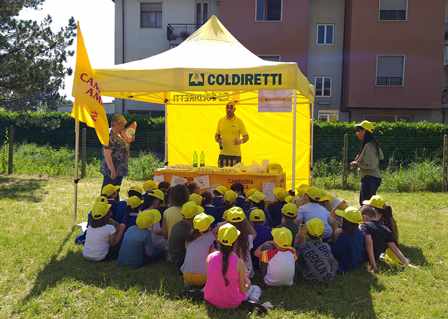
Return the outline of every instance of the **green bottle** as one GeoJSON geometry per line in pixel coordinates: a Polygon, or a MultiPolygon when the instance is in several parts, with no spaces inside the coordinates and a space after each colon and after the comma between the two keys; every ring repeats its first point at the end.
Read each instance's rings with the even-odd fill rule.
{"type": "Polygon", "coordinates": [[[200,167],[205,167],[205,155],[204,151],[201,151],[200,156],[200,167]]]}
{"type": "Polygon", "coordinates": [[[193,156],[193,167],[198,167],[198,155],[196,151],[194,151],[193,156]]]}

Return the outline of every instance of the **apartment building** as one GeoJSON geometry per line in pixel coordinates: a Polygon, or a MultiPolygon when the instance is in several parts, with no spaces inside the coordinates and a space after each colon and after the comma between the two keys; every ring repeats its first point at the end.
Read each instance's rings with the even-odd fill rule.
{"type": "Polygon", "coordinates": [[[324,120],[409,120],[448,121],[448,74],[447,67],[448,61],[445,31],[448,20],[448,0],[215,0],[116,0],[116,32],[115,59],[117,64],[147,57],[176,46],[212,15],[216,14],[231,32],[251,51],[266,59],[297,62],[316,89],[315,117],[324,120]]]}

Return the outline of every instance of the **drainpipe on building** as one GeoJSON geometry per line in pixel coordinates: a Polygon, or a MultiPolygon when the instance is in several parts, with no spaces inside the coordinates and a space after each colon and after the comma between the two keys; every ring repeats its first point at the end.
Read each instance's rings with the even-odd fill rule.
{"type": "MultiPolygon", "coordinates": [[[[122,0],[122,63],[126,63],[126,59],[125,54],[126,54],[125,49],[125,38],[126,40],[125,33],[125,0],[122,0]]],[[[125,101],[123,98],[121,101],[121,113],[124,113],[125,111],[125,101]]]]}

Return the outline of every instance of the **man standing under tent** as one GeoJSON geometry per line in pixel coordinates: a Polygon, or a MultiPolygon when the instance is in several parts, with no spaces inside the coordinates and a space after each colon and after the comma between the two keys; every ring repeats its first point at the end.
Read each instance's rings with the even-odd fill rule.
{"type": "Polygon", "coordinates": [[[215,136],[215,141],[219,144],[221,151],[218,160],[219,167],[224,167],[233,166],[236,164],[241,162],[241,144],[245,143],[250,139],[242,120],[235,116],[235,103],[237,102],[233,101],[226,104],[226,117],[219,120],[217,130],[215,136]]]}

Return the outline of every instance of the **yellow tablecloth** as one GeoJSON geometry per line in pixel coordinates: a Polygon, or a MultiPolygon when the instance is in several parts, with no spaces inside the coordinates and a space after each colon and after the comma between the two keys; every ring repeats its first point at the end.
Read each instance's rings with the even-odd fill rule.
{"type": "Polygon", "coordinates": [[[212,189],[219,185],[223,185],[229,187],[234,183],[239,182],[247,189],[254,187],[265,192],[268,200],[272,198],[272,189],[275,187],[285,187],[285,174],[253,173],[247,173],[243,172],[239,173],[233,173],[223,170],[218,170],[208,171],[200,168],[194,169],[163,168],[156,171],[154,179],[158,181],[166,181],[172,184],[176,184],[188,182],[196,182],[201,189],[203,191],[212,189]]]}

